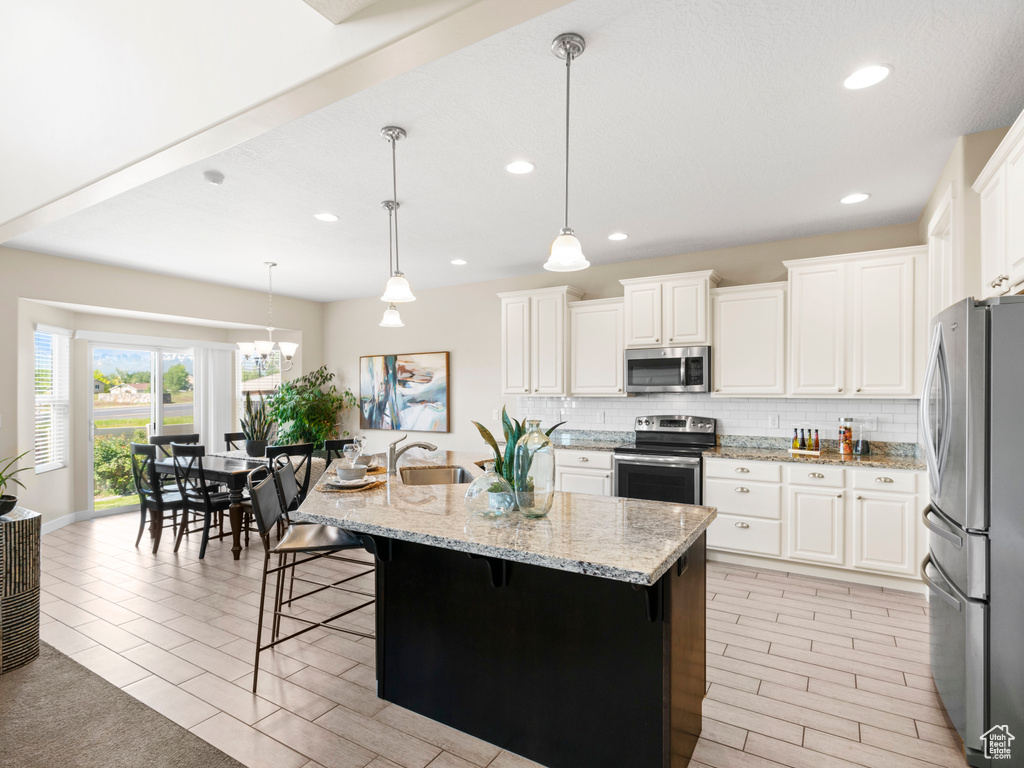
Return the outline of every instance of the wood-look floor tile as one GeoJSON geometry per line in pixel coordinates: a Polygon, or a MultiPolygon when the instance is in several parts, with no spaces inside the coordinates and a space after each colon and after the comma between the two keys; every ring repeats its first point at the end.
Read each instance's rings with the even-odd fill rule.
{"type": "Polygon", "coordinates": [[[366,665],[358,664],[353,667],[341,675],[345,679],[357,684],[371,691],[376,692],[377,688],[376,673],[375,669],[366,665]]]}
{"type": "MultiPolygon", "coordinates": [[[[61,581],[78,586],[97,581],[94,577],[89,576],[76,569],[65,566],[46,571],[50,577],[58,579],[61,581]]],[[[44,547],[41,552],[45,563],[47,555],[44,547]]]]}
{"type": "Polygon", "coordinates": [[[889,683],[866,677],[859,678],[857,684],[858,688],[887,696],[891,698],[903,700],[940,709],[944,708],[940,697],[934,688],[924,690],[904,685],[889,683]]]}
{"type": "Polygon", "coordinates": [[[932,707],[892,698],[865,690],[811,680],[809,684],[809,691],[827,697],[861,705],[897,716],[901,716],[938,725],[945,725],[945,712],[932,707]]]}
{"type": "Polygon", "coordinates": [[[770,643],[777,643],[801,649],[810,650],[811,646],[811,639],[788,633],[786,629],[780,627],[778,623],[765,621],[744,616],[740,616],[736,626],[708,620],[708,626],[714,625],[722,630],[731,634],[743,636],[770,643]]]}
{"type": "Polygon", "coordinates": [[[117,687],[122,687],[152,675],[149,671],[102,645],[97,645],[71,655],[72,659],[81,664],[117,687]]]}
{"type": "MultiPolygon", "coordinates": [[[[731,588],[744,591],[750,594],[761,594],[779,597],[783,596],[783,590],[781,586],[777,586],[768,582],[762,582],[756,579],[737,578],[732,574],[728,574],[722,583],[715,579],[707,578],[708,589],[714,589],[714,585],[719,585],[724,588],[731,588]]],[[[812,590],[809,594],[813,594],[812,590]]]]}
{"type": "Polygon", "coordinates": [[[921,690],[930,691],[936,691],[934,679],[929,675],[923,675],[904,673],[907,686],[921,690]]]}
{"type": "Polygon", "coordinates": [[[710,665],[706,665],[706,682],[719,684],[740,690],[752,693],[756,693],[761,683],[760,679],[737,673],[710,665]]]}
{"type": "Polygon", "coordinates": [[[428,768],[475,768],[474,764],[446,752],[443,752],[429,764],[428,768]]]}
{"type": "Polygon", "coordinates": [[[229,681],[234,681],[252,671],[252,665],[197,641],[192,641],[183,645],[171,649],[172,653],[192,663],[229,681]]]}
{"type": "Polygon", "coordinates": [[[713,741],[738,750],[743,750],[749,732],[732,724],[722,722],[704,715],[702,723],[701,738],[713,741]]]}
{"type": "Polygon", "coordinates": [[[795,744],[801,744],[804,727],[781,717],[774,717],[763,712],[746,709],[727,701],[722,701],[712,698],[705,698],[703,705],[703,716],[749,731],[761,733],[795,744]]]}
{"type": "MultiPolygon", "coordinates": [[[[715,595],[712,601],[708,603],[708,608],[758,618],[769,621],[776,621],[780,611],[772,606],[766,606],[762,601],[755,599],[738,598],[727,595],[715,595]]],[[[809,611],[798,611],[806,618],[812,618],[813,614],[809,611]]],[[[788,609],[793,612],[800,609],[788,609]]]]}
{"type": "Polygon", "coordinates": [[[487,768],[545,768],[543,766],[513,753],[503,750],[487,768]]]}
{"type": "Polygon", "coordinates": [[[336,632],[332,632],[321,639],[314,642],[314,645],[361,663],[369,665],[375,663],[375,652],[373,647],[360,644],[336,632]]]}
{"type": "Polygon", "coordinates": [[[952,748],[915,738],[910,738],[870,725],[863,725],[861,731],[861,743],[877,747],[906,756],[924,760],[948,768],[963,768],[964,762],[964,757],[962,753],[952,748]]]}
{"type": "Polygon", "coordinates": [[[333,675],[341,675],[354,667],[363,666],[352,660],[338,655],[317,646],[301,642],[297,639],[282,644],[274,649],[277,654],[286,656],[305,665],[311,666],[333,675]]]}
{"type": "Polygon", "coordinates": [[[773,646],[769,655],[780,656],[810,665],[807,674],[811,677],[841,684],[856,687],[855,675],[871,676],[888,682],[901,683],[902,673],[897,670],[877,666],[861,661],[857,658],[848,658],[839,651],[852,651],[852,649],[816,643],[811,652],[798,651],[782,646],[773,646]],[[842,673],[845,678],[840,680],[820,674],[821,668],[833,669],[842,673]]]}
{"type": "MultiPolygon", "coordinates": [[[[773,699],[713,684],[708,693],[708,698],[737,707],[781,719],[798,726],[815,728],[839,736],[855,739],[859,737],[859,728],[856,720],[835,715],[805,706],[778,699],[773,699]]],[[[798,694],[802,692],[782,686],[774,686],[786,695],[798,694]]],[[[762,687],[774,684],[763,683],[762,687]]],[[[764,735],[775,735],[768,733],[764,735]]]]}
{"type": "Polygon", "coordinates": [[[291,682],[304,687],[309,690],[368,717],[374,716],[386,706],[387,702],[378,698],[375,694],[360,686],[312,667],[308,666],[287,678],[291,682]]]}
{"type": "Polygon", "coordinates": [[[168,598],[158,601],[163,605],[200,621],[209,621],[223,613],[219,610],[202,602],[179,595],[171,594],[168,598]]]}
{"type": "Polygon", "coordinates": [[[41,612],[57,620],[70,627],[75,627],[95,621],[97,617],[94,615],[62,600],[58,598],[41,605],[41,612]]]}
{"type": "Polygon", "coordinates": [[[338,706],[317,719],[315,723],[406,768],[424,768],[443,751],[439,748],[371,717],[366,717],[343,706],[338,706]]]}
{"type": "Polygon", "coordinates": [[[950,725],[938,725],[917,721],[917,726],[919,738],[953,749],[962,754],[963,752],[963,744],[956,730],[950,725]]]}
{"type": "Polygon", "coordinates": [[[756,733],[750,733],[744,750],[751,754],[777,761],[789,768],[861,768],[858,764],[775,739],[756,733]]]}
{"type": "MultiPolygon", "coordinates": [[[[849,761],[868,768],[935,768],[935,764],[875,747],[814,730],[808,728],[804,740],[804,747],[822,754],[849,761]]],[[[966,768],[965,762],[961,768],[966,768]]]]}
{"type": "Polygon", "coordinates": [[[210,673],[203,673],[182,684],[181,688],[218,709],[223,711],[245,724],[252,725],[278,710],[279,706],[238,686],[210,673]]]}
{"type": "Polygon", "coordinates": [[[99,645],[96,641],[80,633],[57,620],[52,621],[40,627],[40,633],[41,639],[66,655],[71,656],[78,652],[99,645]]]}
{"type": "Polygon", "coordinates": [[[709,654],[716,654],[720,655],[724,653],[726,648],[726,644],[721,642],[714,641],[709,638],[706,641],[706,652],[709,654]]]}
{"type": "Polygon", "coordinates": [[[712,619],[726,623],[736,623],[739,617],[739,613],[733,613],[717,610],[712,607],[713,603],[708,602],[706,612],[707,618],[712,619]]]}
{"type": "Polygon", "coordinates": [[[691,766],[696,762],[700,765],[705,765],[709,768],[780,768],[782,764],[751,753],[737,750],[710,740],[701,739],[694,751],[691,766]]]}
{"type": "MultiPolygon", "coordinates": [[[[298,685],[261,670],[259,677],[257,692],[259,696],[300,717],[312,721],[337,705],[337,703],[298,685]]],[[[252,692],[252,675],[250,672],[232,683],[246,692],[252,692]]]]}
{"type": "Polygon", "coordinates": [[[488,766],[501,750],[486,742],[406,709],[393,704],[387,706],[375,715],[374,719],[404,732],[478,766],[488,766]]]}
{"type": "Polygon", "coordinates": [[[121,625],[121,629],[131,632],[144,640],[166,650],[170,650],[193,641],[189,637],[173,630],[162,624],[147,618],[143,617],[121,625]]]}
{"type": "Polygon", "coordinates": [[[709,647],[712,642],[729,647],[738,646],[761,652],[767,653],[770,647],[770,642],[765,640],[730,633],[719,628],[733,626],[721,623],[716,626],[712,626],[710,621],[706,627],[707,640],[709,647]]]}
{"type": "Polygon", "coordinates": [[[922,613],[915,614],[887,609],[888,616],[881,616],[871,613],[864,612],[854,609],[852,613],[852,619],[884,625],[898,626],[908,629],[916,630],[928,634],[929,630],[929,617],[922,613]]]}
{"type": "Polygon", "coordinates": [[[165,626],[211,647],[218,648],[239,639],[236,635],[214,626],[208,621],[200,621],[188,615],[165,622],[165,626]]]}
{"type": "Polygon", "coordinates": [[[260,731],[283,743],[301,745],[305,754],[328,768],[364,768],[377,754],[339,736],[331,731],[306,720],[282,709],[257,723],[255,727],[260,731]]]}
{"type": "MultiPolygon", "coordinates": [[[[901,674],[908,672],[920,675],[932,675],[928,663],[922,663],[857,648],[859,641],[855,641],[855,647],[851,649],[847,647],[817,642],[812,643],[812,651],[824,654],[861,662],[874,668],[884,668],[901,674]]],[[[889,678],[872,674],[871,671],[861,672],[857,670],[857,674],[864,674],[885,680],[889,678]]],[[[898,682],[898,677],[893,676],[892,682],[898,682]]],[[[887,647],[895,650],[895,646],[887,647]]]]}
{"type": "Polygon", "coordinates": [[[157,646],[147,643],[141,645],[123,652],[123,656],[171,683],[178,685],[203,673],[202,669],[157,646]]]}
{"type": "Polygon", "coordinates": [[[165,622],[184,615],[180,612],[153,600],[130,593],[131,597],[118,603],[119,605],[153,621],[161,624],[165,622]]]}
{"type": "MultiPolygon", "coordinates": [[[[803,674],[795,674],[790,672],[737,658],[732,655],[707,655],[706,664],[708,669],[716,668],[721,670],[759,680],[769,681],[803,690],[807,690],[808,678],[803,674]]],[[[737,649],[741,652],[752,654],[757,653],[746,649],[737,649]]],[[[769,658],[766,653],[763,658],[769,658]]]]}
{"type": "Polygon", "coordinates": [[[95,619],[91,622],[79,625],[75,628],[81,633],[116,652],[120,653],[143,644],[144,640],[136,635],[101,619],[95,619]]]}
{"type": "MultiPolygon", "coordinates": [[[[923,642],[927,645],[929,634],[919,629],[909,629],[901,625],[892,623],[890,619],[879,617],[874,622],[870,618],[870,614],[860,614],[866,618],[855,618],[847,619],[825,615],[815,617],[816,622],[847,628],[854,628],[884,636],[891,636],[896,639],[896,645],[903,638],[923,642]]],[[[865,635],[865,639],[871,640],[873,639],[865,635]]]]}
{"type": "Polygon", "coordinates": [[[124,691],[184,728],[190,728],[217,714],[218,710],[202,701],[179,687],[156,675],[151,676],[123,687],[124,691]]]}
{"type": "MultiPolygon", "coordinates": [[[[779,617],[779,624],[788,624],[794,629],[788,630],[799,636],[814,640],[852,648],[854,639],[860,638],[878,644],[888,644],[895,647],[895,639],[891,636],[878,633],[854,627],[833,624],[817,619],[809,621],[805,619],[783,615],[779,617]]],[[[827,617],[838,620],[838,617],[827,617]]]]}
{"type": "Polygon", "coordinates": [[[140,617],[137,613],[103,598],[95,597],[90,601],[80,603],[78,607],[114,625],[120,625],[140,617]]]}
{"type": "MultiPolygon", "coordinates": [[[[816,682],[811,682],[807,691],[803,691],[763,681],[759,690],[760,696],[800,706],[855,722],[887,729],[916,739],[917,733],[913,719],[890,711],[884,711],[844,699],[839,699],[820,692],[821,689],[816,682]]],[[[840,689],[846,691],[852,690],[844,686],[834,686],[828,690],[840,689]]],[[[852,738],[856,737],[842,733],[835,733],[852,738]]],[[[834,733],[828,729],[818,728],[834,733]]]]}
{"type": "Polygon", "coordinates": [[[249,768],[302,768],[309,763],[307,756],[223,713],[219,713],[189,730],[196,735],[249,768]]]}
{"type": "Polygon", "coordinates": [[[926,650],[912,649],[901,647],[898,642],[895,646],[873,642],[864,639],[854,638],[854,650],[860,650],[918,663],[924,665],[930,665],[930,653],[926,650]]]}

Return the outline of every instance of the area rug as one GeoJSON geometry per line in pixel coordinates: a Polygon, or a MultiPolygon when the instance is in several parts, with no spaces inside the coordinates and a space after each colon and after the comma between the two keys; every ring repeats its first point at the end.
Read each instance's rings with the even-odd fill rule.
{"type": "Polygon", "coordinates": [[[0,765],[21,768],[208,768],[243,768],[238,762],[45,643],[40,643],[40,657],[24,667],[0,676],[0,765]]]}

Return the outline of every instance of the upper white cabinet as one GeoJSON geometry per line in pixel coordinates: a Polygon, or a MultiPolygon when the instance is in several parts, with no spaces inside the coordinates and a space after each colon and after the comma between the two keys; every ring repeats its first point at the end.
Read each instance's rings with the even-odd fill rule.
{"type": "Polygon", "coordinates": [[[999,145],[978,177],[973,187],[981,198],[981,258],[982,272],[981,297],[988,297],[1021,292],[1024,288],[1024,113],[1021,114],[999,145]]]}
{"type": "Polygon", "coordinates": [[[782,395],[786,394],[786,282],[714,289],[710,291],[712,311],[712,387],[714,396],[741,396],[782,395]]]}
{"type": "Polygon", "coordinates": [[[554,288],[498,294],[502,302],[502,394],[564,396],[567,391],[567,364],[569,352],[568,317],[568,302],[581,299],[583,292],[567,285],[554,288]]]}
{"type": "Polygon", "coordinates": [[[625,347],[684,346],[701,346],[710,344],[710,289],[720,283],[721,277],[712,270],[706,271],[620,280],[624,287],[625,347]]]}
{"type": "Polygon", "coordinates": [[[623,374],[624,354],[624,299],[617,298],[570,303],[570,394],[584,396],[625,396],[623,374]]]}
{"type": "Polygon", "coordinates": [[[925,278],[926,246],[913,247],[784,262],[789,270],[790,392],[795,395],[841,397],[914,397],[918,394],[925,350],[926,310],[925,278]]]}

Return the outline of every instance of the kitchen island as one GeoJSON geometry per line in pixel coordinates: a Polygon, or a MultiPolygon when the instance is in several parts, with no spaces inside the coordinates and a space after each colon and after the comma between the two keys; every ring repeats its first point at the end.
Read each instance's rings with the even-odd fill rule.
{"type": "MultiPolygon", "coordinates": [[[[558,492],[549,517],[532,521],[516,513],[496,522],[468,514],[464,502],[465,484],[418,485],[408,469],[379,488],[361,493],[311,492],[294,519],[339,526],[358,534],[376,558],[376,667],[378,696],[552,768],[680,768],[687,765],[701,729],[701,705],[705,690],[705,530],[716,514],[712,508],[558,492]]],[[[451,453],[431,456],[430,464],[463,468],[471,477],[479,474],[478,455],[451,453]]]]}

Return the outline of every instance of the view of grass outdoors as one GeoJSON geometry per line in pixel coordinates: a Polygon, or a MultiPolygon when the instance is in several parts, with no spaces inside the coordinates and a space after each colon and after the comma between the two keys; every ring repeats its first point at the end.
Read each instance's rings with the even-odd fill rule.
{"type": "Polygon", "coordinates": [[[193,357],[190,352],[177,352],[95,348],[93,352],[94,444],[94,508],[100,511],[137,503],[131,466],[130,446],[131,442],[147,442],[151,434],[186,434],[194,431],[194,394],[193,357]],[[153,388],[153,370],[159,371],[158,386],[153,388]],[[158,408],[162,415],[157,428],[158,408]]]}

